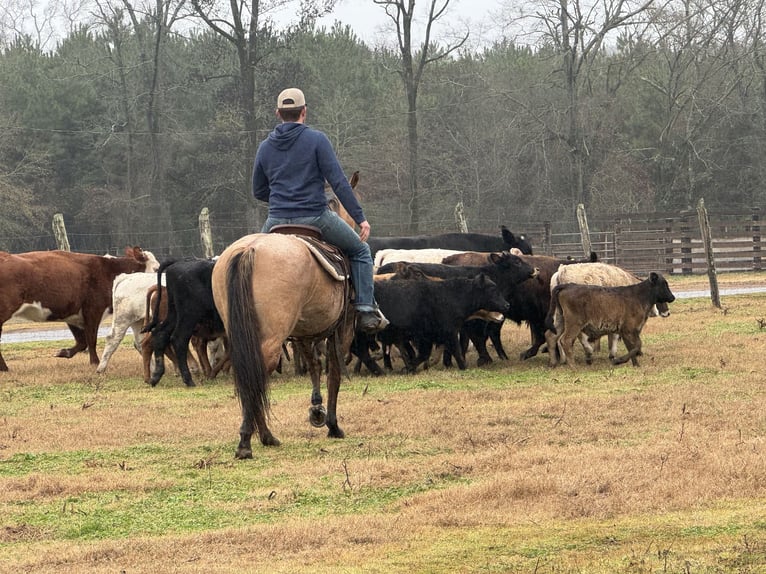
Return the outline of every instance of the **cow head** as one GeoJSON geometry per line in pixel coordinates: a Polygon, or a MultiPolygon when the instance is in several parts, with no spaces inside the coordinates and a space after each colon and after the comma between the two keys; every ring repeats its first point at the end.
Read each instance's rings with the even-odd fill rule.
{"type": "Polygon", "coordinates": [[[669,313],[668,303],[672,303],[675,299],[675,297],[671,291],[666,280],[660,273],[652,272],[649,276],[649,280],[652,286],[652,293],[659,315],[663,317],[669,316],[670,312],[669,313]]]}
{"type": "Polygon", "coordinates": [[[483,273],[481,273],[472,280],[472,288],[473,296],[479,307],[485,311],[504,313],[508,312],[510,305],[503,296],[496,284],[483,273]]]}
{"type": "Polygon", "coordinates": [[[159,267],[159,263],[155,256],[149,251],[145,251],[136,245],[132,247],[126,247],[124,256],[133,258],[140,262],[145,264],[144,272],[156,272],[159,267]]]}
{"type": "Polygon", "coordinates": [[[517,236],[512,233],[504,224],[501,228],[502,237],[504,241],[509,248],[518,248],[523,254],[532,255],[533,253],[531,245],[524,233],[517,236]]]}
{"type": "Polygon", "coordinates": [[[509,252],[502,252],[498,253],[491,253],[488,260],[502,269],[510,272],[515,282],[520,283],[528,279],[537,277],[539,273],[539,269],[532,266],[519,257],[509,252]]]}

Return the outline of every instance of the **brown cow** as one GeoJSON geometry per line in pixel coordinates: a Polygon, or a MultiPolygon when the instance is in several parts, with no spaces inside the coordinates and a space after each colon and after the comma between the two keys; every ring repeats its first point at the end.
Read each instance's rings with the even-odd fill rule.
{"type": "MultiPolygon", "coordinates": [[[[605,286],[609,287],[635,284],[641,281],[639,277],[620,267],[600,262],[590,262],[561,266],[557,272],[552,276],[550,286],[552,291],[558,284],[572,283],[605,286]]],[[[580,337],[580,342],[590,355],[599,348],[599,339],[590,340],[583,332],[580,337]]],[[[617,357],[617,345],[620,337],[614,333],[608,336],[609,344],[609,359],[617,357]]],[[[664,303],[662,313],[654,307],[649,316],[669,316],[668,306],[664,303]]]]}
{"type": "MultiPolygon", "coordinates": [[[[654,306],[673,302],[675,298],[663,276],[653,272],[643,281],[629,286],[609,287],[569,283],[557,286],[552,292],[549,312],[546,322],[546,339],[549,350],[550,364],[554,367],[557,363],[555,349],[559,349],[562,361],[574,367],[573,342],[584,331],[590,338],[616,333],[620,335],[628,351],[626,355],[612,359],[612,364],[617,365],[631,360],[634,367],[638,365],[637,356],[641,354],[641,344],[640,333],[654,306]]],[[[586,348],[586,363],[591,364],[591,356],[586,348]]]]}
{"type": "MultiPolygon", "coordinates": [[[[137,247],[128,247],[123,257],[113,257],[63,251],[41,251],[18,254],[0,253],[0,265],[2,280],[0,291],[0,336],[4,323],[14,316],[34,321],[63,321],[68,325],[75,339],[75,345],[67,349],[61,349],[57,356],[68,358],[87,349],[90,355],[90,363],[96,366],[99,362],[96,346],[99,325],[106,311],[111,305],[112,285],[116,276],[122,273],[145,272],[155,271],[159,265],[154,255],[137,247]]],[[[0,371],[8,371],[7,365],[0,352],[0,371]]]]}

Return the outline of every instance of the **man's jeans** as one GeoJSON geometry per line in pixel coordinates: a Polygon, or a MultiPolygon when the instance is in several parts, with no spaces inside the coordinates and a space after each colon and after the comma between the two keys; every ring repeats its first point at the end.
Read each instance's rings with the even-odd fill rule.
{"type": "Polygon", "coordinates": [[[262,232],[268,232],[274,225],[293,224],[311,225],[320,229],[324,240],[342,250],[349,257],[353,285],[356,293],[355,306],[358,311],[376,311],[376,304],[374,299],[373,274],[373,263],[369,246],[359,238],[358,234],[334,212],[328,209],[320,216],[285,218],[268,217],[262,228],[262,232]]]}

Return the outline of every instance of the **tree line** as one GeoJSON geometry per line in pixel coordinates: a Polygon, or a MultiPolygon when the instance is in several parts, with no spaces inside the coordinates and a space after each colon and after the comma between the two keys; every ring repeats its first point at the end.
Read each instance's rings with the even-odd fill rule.
{"type": "Polygon", "coordinates": [[[575,220],[576,205],[583,204],[591,216],[691,209],[702,196],[709,209],[763,205],[766,174],[761,160],[766,143],[766,51],[763,46],[763,3],[756,0],[687,0],[597,3],[574,0],[537,2],[533,10],[499,4],[497,19],[508,32],[489,46],[471,47],[469,27],[450,37],[436,34],[452,6],[450,0],[369,0],[388,16],[390,43],[371,46],[345,26],[319,27],[316,18],[333,10],[334,0],[252,0],[248,3],[224,3],[219,0],[168,0],[132,3],[127,0],[91,0],[87,14],[74,17],[53,47],[29,33],[10,33],[8,10],[0,14],[0,249],[19,252],[48,247],[52,214],[63,213],[69,234],[79,239],[73,249],[96,251],[154,233],[156,245],[178,245],[178,235],[196,229],[199,210],[208,207],[215,232],[231,242],[245,229],[258,230],[266,212],[250,195],[251,164],[258,144],[276,124],[274,99],[283,87],[298,86],[307,94],[309,125],[327,132],[347,173],[359,170],[364,207],[375,234],[444,232],[459,208],[471,231],[496,231],[499,222],[519,231],[543,221],[575,220]],[[295,19],[279,26],[272,9],[295,4],[295,19]]]}

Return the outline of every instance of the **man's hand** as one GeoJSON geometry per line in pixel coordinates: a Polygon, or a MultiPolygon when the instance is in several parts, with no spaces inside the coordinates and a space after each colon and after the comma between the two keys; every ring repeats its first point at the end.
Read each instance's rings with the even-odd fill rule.
{"type": "Polygon", "coordinates": [[[360,231],[359,229],[359,236],[362,241],[366,242],[370,235],[371,228],[369,223],[366,220],[359,224],[360,231]]]}

